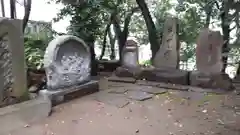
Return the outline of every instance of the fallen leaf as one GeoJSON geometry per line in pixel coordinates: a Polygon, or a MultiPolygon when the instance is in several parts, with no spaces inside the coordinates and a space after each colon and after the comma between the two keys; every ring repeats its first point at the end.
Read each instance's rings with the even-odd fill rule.
{"type": "Polygon", "coordinates": [[[31,126],[27,124],[23,127],[26,128],[31,126]]]}
{"type": "Polygon", "coordinates": [[[201,112],[206,113],[207,113],[207,110],[204,110],[201,112]]]}

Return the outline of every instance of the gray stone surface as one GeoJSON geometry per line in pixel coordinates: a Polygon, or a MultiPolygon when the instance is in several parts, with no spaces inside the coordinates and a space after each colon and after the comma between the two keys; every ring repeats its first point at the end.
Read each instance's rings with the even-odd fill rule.
{"type": "Polygon", "coordinates": [[[0,91],[0,95],[5,98],[9,96],[20,97],[26,94],[27,87],[26,70],[25,64],[24,49],[24,43],[22,29],[22,20],[4,18],[0,18],[0,30],[1,28],[0,35],[0,65],[3,71],[3,73],[1,73],[3,81],[3,87],[0,91]]]}
{"type": "Polygon", "coordinates": [[[218,89],[226,91],[233,89],[232,81],[227,74],[220,73],[216,74],[206,74],[195,71],[192,71],[190,75],[190,82],[191,86],[196,86],[204,88],[218,89]]]}
{"type": "Polygon", "coordinates": [[[122,94],[123,94],[129,90],[123,87],[121,88],[116,88],[108,89],[108,93],[122,94]]]}
{"type": "Polygon", "coordinates": [[[154,94],[150,94],[146,92],[140,91],[141,90],[137,91],[128,91],[126,94],[128,98],[139,101],[143,101],[151,98],[155,95],[154,94]]]}
{"type": "Polygon", "coordinates": [[[91,71],[90,65],[91,61],[90,56],[90,52],[88,47],[84,42],[84,41],[74,36],[66,35],[62,36],[60,36],[56,38],[52,41],[49,44],[46,50],[44,58],[44,65],[46,72],[47,78],[47,82],[48,90],[56,90],[76,85],[82,84],[90,80],[90,69],[91,71]]]}
{"type": "Polygon", "coordinates": [[[122,54],[122,58],[123,58],[122,62],[122,66],[126,68],[134,68],[139,67],[139,63],[138,52],[139,52],[138,50],[138,46],[136,41],[132,40],[127,40],[123,49],[122,54]]]}
{"type": "Polygon", "coordinates": [[[177,69],[179,65],[179,59],[180,55],[179,52],[180,46],[178,38],[178,25],[177,18],[168,17],[165,22],[164,25],[164,29],[162,41],[160,48],[156,54],[153,61],[153,66],[157,68],[170,68],[177,69]]]}
{"type": "Polygon", "coordinates": [[[188,85],[189,83],[188,75],[189,75],[188,71],[181,70],[169,68],[165,69],[166,68],[157,68],[155,69],[147,69],[143,70],[139,76],[139,79],[144,79],[150,81],[162,82],[167,83],[177,84],[188,85]]]}
{"type": "Polygon", "coordinates": [[[111,94],[113,93],[109,94],[111,93],[101,92],[103,93],[98,93],[98,94],[95,99],[100,102],[101,102],[112,105],[117,107],[122,108],[127,105],[129,104],[129,99],[127,99],[125,95],[121,94],[111,94]]]}
{"type": "Polygon", "coordinates": [[[110,76],[112,77],[108,77],[108,81],[116,82],[120,82],[131,83],[135,83],[136,81],[136,79],[129,77],[124,77],[110,76]]]}
{"type": "Polygon", "coordinates": [[[41,120],[49,116],[49,115],[51,111],[51,101],[46,98],[40,97],[38,97],[38,98],[17,104],[9,106],[2,108],[0,108],[0,124],[1,122],[0,134],[8,133],[11,131],[16,130],[34,122],[41,120]]]}
{"type": "Polygon", "coordinates": [[[71,93],[78,92],[78,90],[81,94],[88,93],[90,91],[97,92],[95,91],[99,91],[99,88],[98,81],[89,81],[89,82],[79,85],[77,85],[70,87],[62,89],[58,89],[58,91],[51,91],[44,89],[46,90],[42,90],[38,93],[42,96],[50,99],[51,100],[55,98],[53,97],[58,97],[66,95],[71,93]]]}
{"type": "Polygon", "coordinates": [[[206,74],[219,73],[221,72],[223,66],[222,59],[222,47],[224,43],[223,38],[220,32],[221,31],[213,31],[209,29],[203,28],[205,29],[202,29],[197,39],[196,56],[196,66],[198,71],[206,74]]]}
{"type": "Polygon", "coordinates": [[[163,94],[167,92],[169,90],[162,88],[158,88],[150,86],[146,86],[148,87],[143,87],[141,90],[141,91],[146,92],[152,94],[163,94]]]}

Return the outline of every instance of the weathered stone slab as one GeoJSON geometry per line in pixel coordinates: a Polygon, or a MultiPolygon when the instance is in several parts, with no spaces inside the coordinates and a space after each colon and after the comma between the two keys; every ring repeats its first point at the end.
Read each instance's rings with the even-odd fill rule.
{"type": "Polygon", "coordinates": [[[178,69],[179,65],[179,61],[180,53],[179,55],[180,44],[178,38],[178,25],[177,18],[167,17],[167,18],[164,24],[164,28],[162,42],[160,48],[156,54],[153,61],[153,66],[157,68],[169,68],[178,69]]]}
{"type": "Polygon", "coordinates": [[[112,77],[108,77],[108,81],[117,82],[131,83],[135,83],[136,81],[136,79],[129,77],[124,77],[110,76],[112,77]]]}
{"type": "Polygon", "coordinates": [[[139,75],[139,79],[145,79],[149,81],[153,81],[160,82],[169,83],[178,84],[187,85],[189,84],[188,77],[189,74],[188,71],[179,70],[175,69],[155,69],[151,70],[143,70],[141,74],[139,75]]]}
{"type": "Polygon", "coordinates": [[[215,73],[213,74],[220,73],[221,71],[223,66],[222,59],[222,47],[224,43],[223,38],[220,32],[221,31],[213,31],[207,28],[203,28],[205,29],[202,29],[197,39],[196,56],[196,66],[198,71],[203,73],[210,74],[215,73]]]}
{"type": "Polygon", "coordinates": [[[233,89],[232,82],[232,81],[227,74],[223,74],[221,73],[217,74],[213,74],[207,75],[202,73],[196,72],[192,71],[194,72],[191,72],[190,77],[191,82],[191,86],[196,86],[204,88],[219,89],[225,90],[229,90],[233,89]]]}
{"type": "Polygon", "coordinates": [[[57,91],[42,90],[38,93],[41,95],[50,99],[51,100],[55,98],[56,97],[64,96],[72,93],[79,93],[74,95],[76,96],[80,96],[83,95],[87,93],[91,93],[99,91],[99,88],[98,81],[91,81],[84,84],[78,85],[77,85],[63,89],[60,89],[57,91]]]}
{"type": "Polygon", "coordinates": [[[27,84],[26,69],[24,51],[24,43],[23,39],[24,37],[22,31],[22,21],[17,19],[1,18],[0,19],[0,57],[0,68],[2,68],[1,74],[0,78],[2,79],[3,86],[1,86],[0,93],[0,97],[4,98],[8,98],[10,96],[17,97],[19,98],[23,96],[26,96],[27,92],[27,84]]]}
{"type": "Polygon", "coordinates": [[[88,47],[83,40],[80,39],[74,36],[68,35],[63,35],[65,36],[60,36],[51,41],[48,46],[45,53],[44,58],[44,65],[46,72],[47,80],[47,84],[48,90],[52,90],[52,91],[65,88],[68,87],[85,83],[89,81],[90,81],[90,70],[91,72],[90,63],[91,65],[90,51],[88,47]]]}
{"type": "Polygon", "coordinates": [[[0,109],[0,124],[1,122],[0,134],[4,134],[8,133],[13,130],[24,127],[25,125],[30,124],[37,121],[42,120],[49,116],[49,115],[51,111],[51,101],[46,98],[40,97],[38,97],[38,98],[17,104],[5,107],[0,109]]]}
{"type": "Polygon", "coordinates": [[[151,99],[154,95],[155,94],[150,94],[146,92],[140,91],[141,90],[137,91],[129,91],[125,94],[129,97],[128,98],[139,101],[143,101],[149,99],[151,99]]]}
{"type": "Polygon", "coordinates": [[[105,93],[98,93],[97,97],[96,95],[96,100],[100,102],[101,102],[111,105],[115,106],[119,108],[122,108],[129,104],[129,99],[127,99],[125,95],[119,94],[113,94],[107,93],[103,92],[105,93]]]}
{"type": "Polygon", "coordinates": [[[137,78],[141,72],[142,70],[140,67],[134,68],[118,67],[115,72],[115,75],[119,77],[130,77],[137,78]]]}
{"type": "Polygon", "coordinates": [[[108,90],[108,93],[123,94],[129,90],[127,89],[123,87],[124,88],[113,88],[108,90]]]}
{"type": "Polygon", "coordinates": [[[152,94],[163,94],[167,92],[169,90],[162,88],[158,88],[150,86],[146,87],[145,87],[141,89],[141,91],[146,92],[152,94]]]}

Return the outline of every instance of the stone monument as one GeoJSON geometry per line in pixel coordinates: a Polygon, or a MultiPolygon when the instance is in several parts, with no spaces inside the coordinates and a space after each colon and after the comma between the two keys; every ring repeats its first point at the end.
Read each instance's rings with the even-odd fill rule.
{"type": "Polygon", "coordinates": [[[160,48],[156,54],[154,59],[153,60],[153,64],[154,68],[152,69],[145,69],[142,73],[140,79],[145,79],[151,81],[156,81],[169,83],[178,84],[183,84],[187,85],[188,83],[188,73],[187,71],[179,70],[179,53],[180,45],[178,37],[178,23],[177,18],[169,17],[165,21],[164,25],[164,29],[162,41],[160,48]]]}
{"type": "Polygon", "coordinates": [[[1,102],[3,98],[15,97],[20,98],[26,96],[27,96],[27,84],[26,69],[25,65],[24,48],[24,42],[22,30],[22,20],[4,18],[0,18],[0,55],[0,69],[1,87],[0,92],[1,102]]]}
{"type": "Polygon", "coordinates": [[[218,88],[222,89],[227,90],[231,88],[231,80],[227,74],[221,72],[223,66],[222,59],[222,46],[224,43],[223,38],[220,32],[218,31],[213,31],[209,29],[205,28],[203,29],[202,29],[199,35],[197,40],[196,55],[196,63],[197,71],[192,72],[190,77],[191,85],[209,88],[218,88]]]}
{"type": "Polygon", "coordinates": [[[120,77],[133,77],[137,75],[141,71],[140,69],[139,60],[138,51],[139,53],[137,42],[132,39],[128,39],[130,40],[127,40],[124,47],[122,51],[122,63],[121,67],[117,68],[115,74],[120,77]]]}
{"type": "Polygon", "coordinates": [[[85,42],[77,37],[69,35],[64,35],[58,37],[51,41],[46,49],[46,51],[44,57],[44,66],[46,74],[47,80],[47,90],[44,90],[40,92],[43,94],[49,96],[55,96],[53,95],[60,96],[64,96],[64,95],[75,91],[82,90],[83,87],[88,87],[93,84],[97,85],[98,81],[91,81],[90,70],[91,72],[91,57],[89,48],[85,43],[85,42]]]}
{"type": "Polygon", "coordinates": [[[178,38],[178,25],[177,18],[168,17],[165,22],[164,25],[164,30],[162,38],[162,43],[160,47],[160,48],[156,54],[156,55],[153,60],[153,66],[157,68],[169,68],[178,69],[179,64],[179,60],[180,54],[179,55],[180,44],[178,38]]]}

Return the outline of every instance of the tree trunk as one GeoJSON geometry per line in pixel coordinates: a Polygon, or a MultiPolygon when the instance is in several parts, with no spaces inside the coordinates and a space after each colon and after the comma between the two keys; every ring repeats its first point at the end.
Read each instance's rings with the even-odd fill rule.
{"type": "MultiPolygon", "coordinates": [[[[211,17],[212,11],[212,7],[207,7],[209,8],[205,10],[206,14],[206,19],[205,28],[209,28],[211,17]]],[[[208,5],[207,4],[207,6],[208,6],[208,5]]]]}
{"type": "Polygon", "coordinates": [[[139,8],[137,7],[133,8],[132,9],[130,12],[130,13],[127,14],[126,17],[124,21],[124,26],[122,31],[120,25],[120,20],[117,15],[113,17],[113,23],[116,34],[118,39],[119,49],[119,53],[120,61],[122,61],[122,56],[121,56],[123,48],[127,39],[129,32],[129,27],[128,29],[131,19],[132,15],[136,12],[139,11],[139,8]]]}
{"type": "Polygon", "coordinates": [[[115,46],[116,37],[114,34],[114,37],[111,31],[112,30],[109,30],[108,35],[110,42],[110,47],[111,51],[110,58],[112,60],[116,59],[115,46]]]}
{"type": "Polygon", "coordinates": [[[2,17],[5,17],[5,5],[4,0],[1,0],[1,5],[2,13],[2,17]]]}
{"type": "Polygon", "coordinates": [[[23,20],[23,24],[22,28],[23,34],[26,27],[29,20],[29,18],[31,10],[32,0],[24,0],[24,8],[25,12],[23,20]]]}
{"type": "Polygon", "coordinates": [[[99,59],[102,60],[103,57],[105,53],[106,49],[106,48],[107,34],[110,28],[111,24],[111,22],[109,22],[106,27],[104,34],[104,38],[102,48],[101,54],[99,59]]]}
{"type": "Polygon", "coordinates": [[[94,48],[94,40],[88,40],[90,41],[86,41],[90,49],[91,59],[91,76],[97,76],[97,72],[98,68],[97,64],[95,51],[94,48]]]}
{"type": "Polygon", "coordinates": [[[157,35],[157,31],[154,23],[150,14],[149,10],[145,1],[146,0],[136,0],[136,1],[140,8],[142,12],[142,14],[146,24],[148,32],[149,41],[151,45],[152,57],[151,59],[152,61],[155,56],[159,48],[159,44],[157,35]]]}
{"type": "MultiPolygon", "coordinates": [[[[229,47],[228,49],[229,41],[230,31],[229,16],[229,8],[228,1],[223,1],[222,4],[222,8],[221,21],[221,25],[223,33],[224,45],[223,43],[222,52],[224,54],[228,54],[229,52],[229,47]]],[[[223,63],[223,67],[222,72],[224,73],[227,66],[228,55],[227,57],[227,55],[223,55],[222,58],[223,63]]]]}
{"type": "Polygon", "coordinates": [[[15,4],[15,0],[10,0],[10,18],[13,19],[15,18],[15,12],[16,8],[15,4]]]}
{"type": "Polygon", "coordinates": [[[240,74],[240,62],[239,60],[238,67],[236,72],[236,76],[239,76],[240,74]]]}

